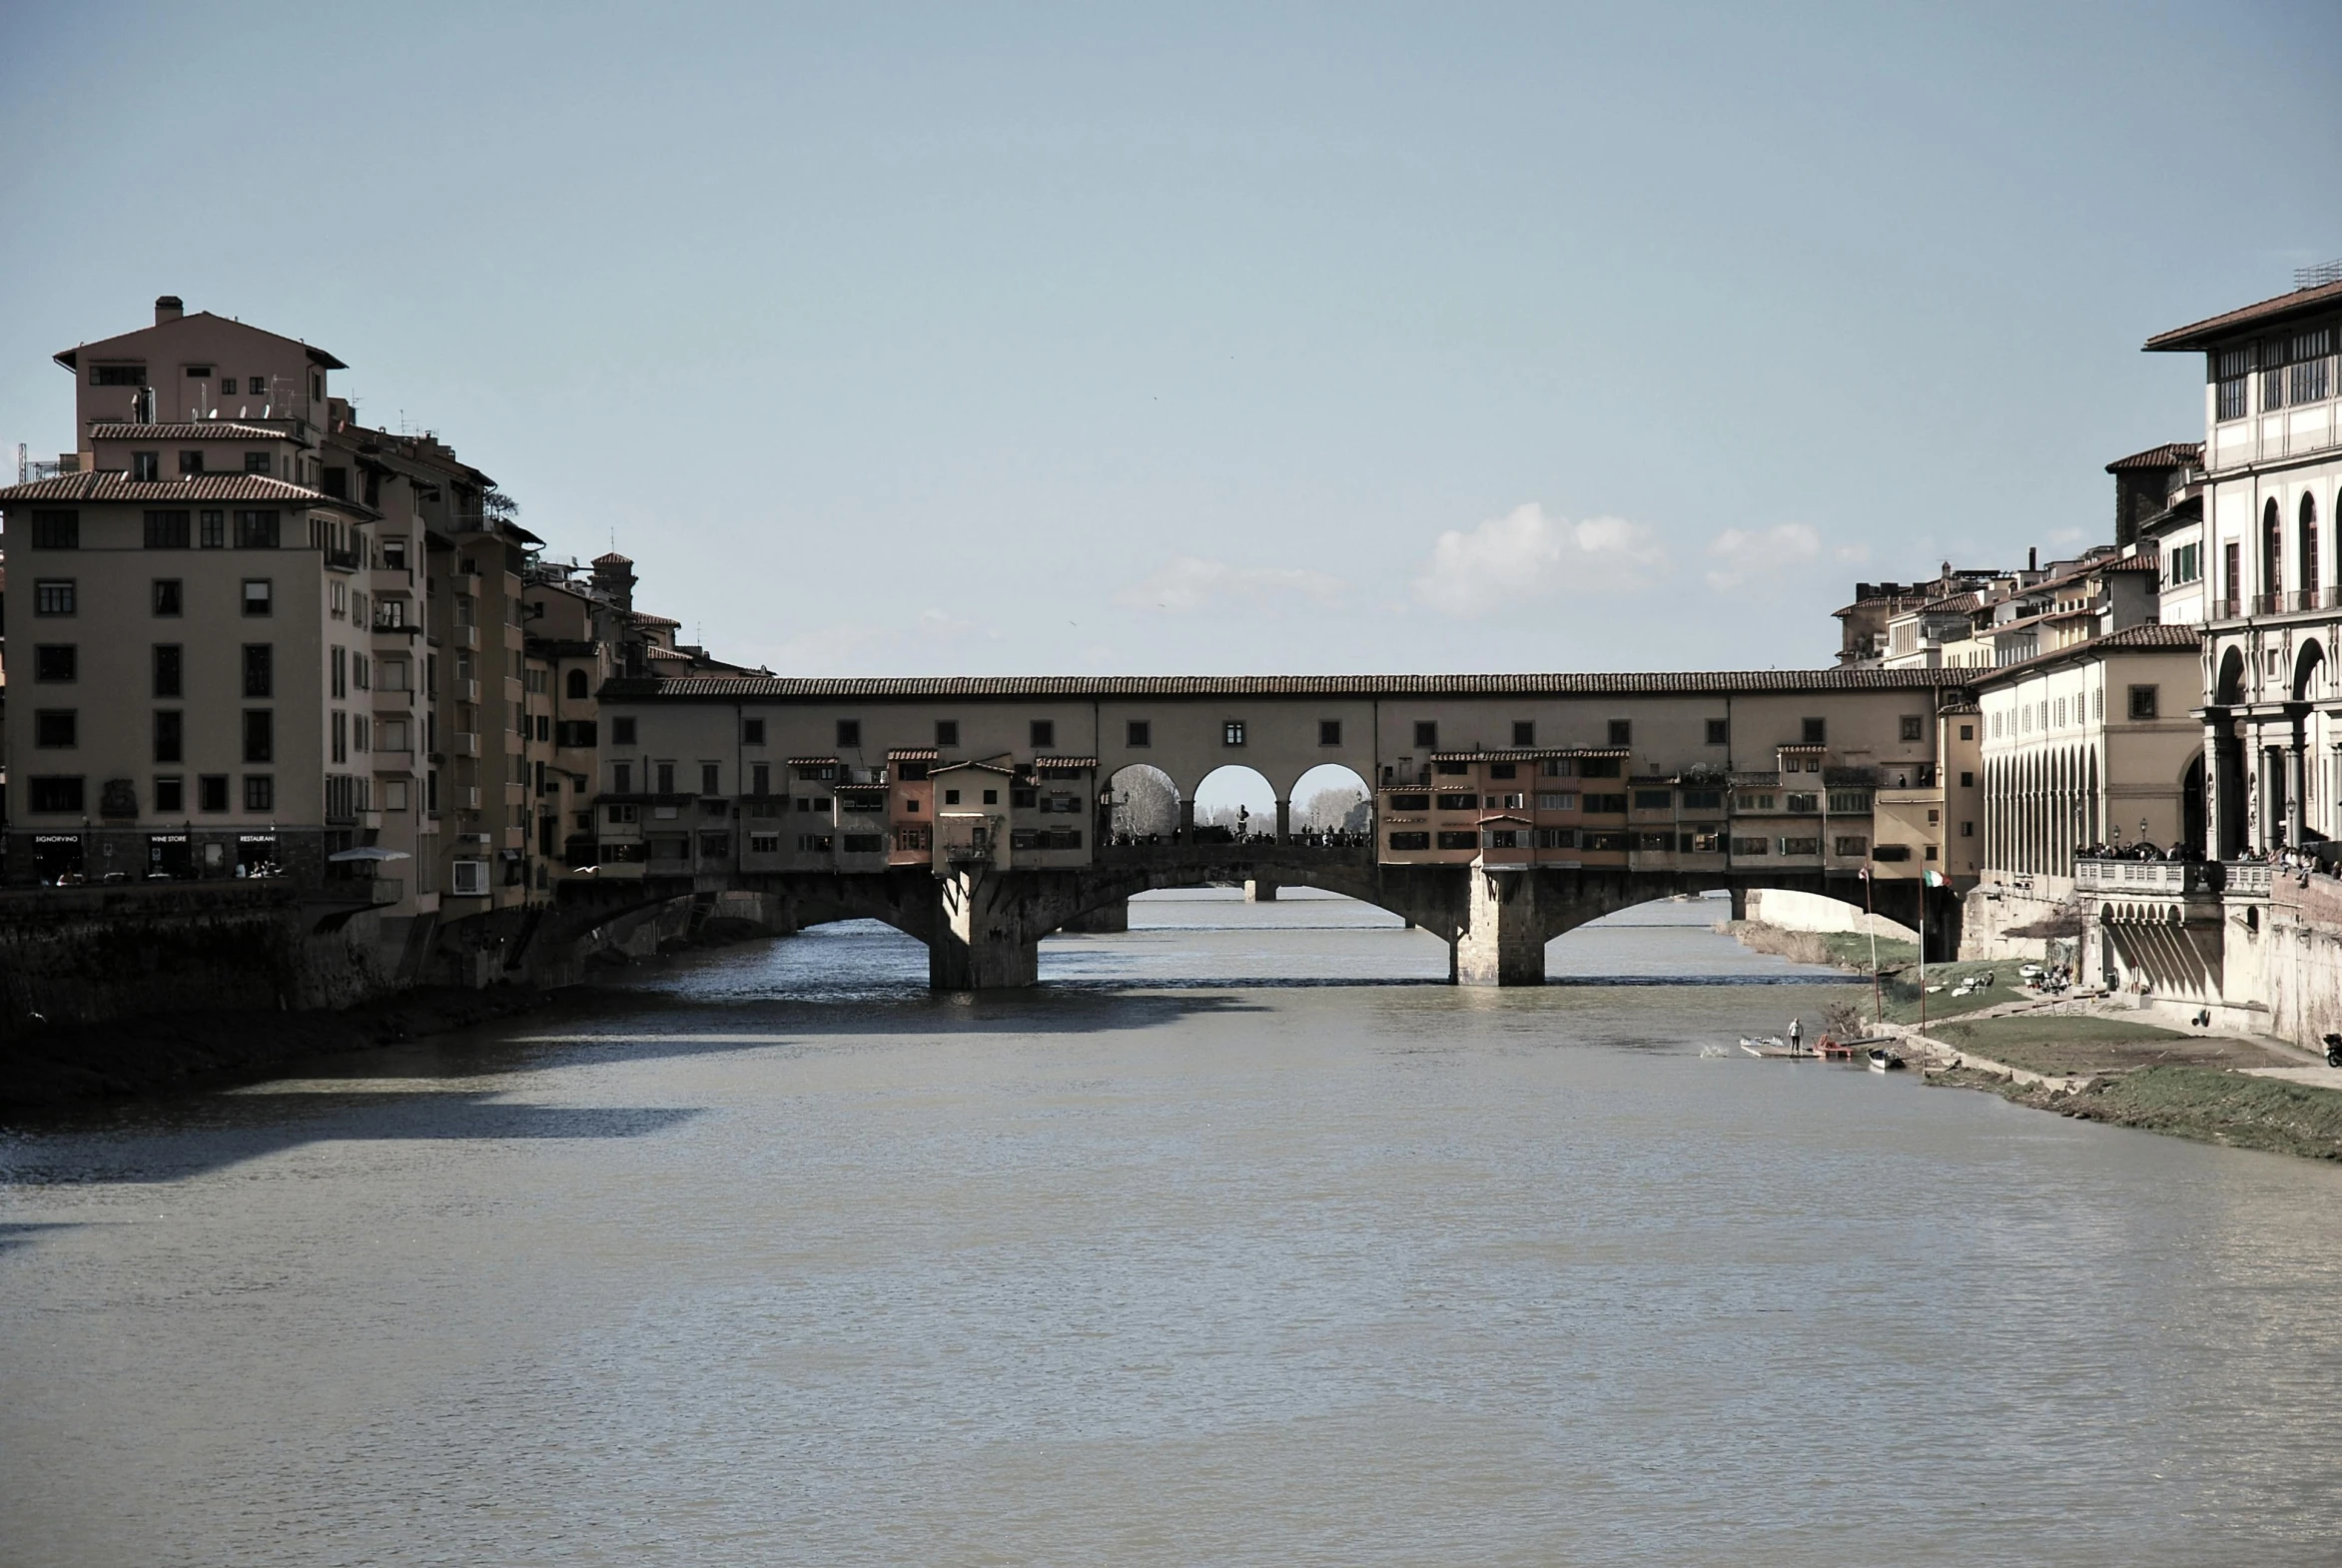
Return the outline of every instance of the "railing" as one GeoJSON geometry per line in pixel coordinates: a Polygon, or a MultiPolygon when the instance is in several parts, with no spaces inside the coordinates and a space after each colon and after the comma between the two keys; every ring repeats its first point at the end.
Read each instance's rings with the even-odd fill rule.
{"type": "Polygon", "coordinates": [[[2253,598],[2253,613],[2257,615],[2294,613],[2342,607],[2342,587],[2330,586],[2323,588],[2312,588],[2257,595],[2253,598]]]}
{"type": "Polygon", "coordinates": [[[2225,865],[2226,891],[2232,894],[2251,896],[2266,896],[2271,892],[2272,868],[2268,862],[2232,862],[2225,865]]]}
{"type": "Polygon", "coordinates": [[[403,879],[378,876],[370,879],[369,886],[371,901],[374,905],[387,905],[398,903],[403,895],[403,879]]]}
{"type": "Polygon", "coordinates": [[[351,570],[357,569],[364,563],[361,555],[356,550],[328,546],[323,550],[326,565],[351,570]]]}
{"type": "Polygon", "coordinates": [[[2074,883],[2077,891],[2134,894],[2185,894],[2217,891],[2221,884],[2221,868],[2215,864],[2198,861],[2139,860],[2119,857],[2077,858],[2074,864],[2074,883]]]}

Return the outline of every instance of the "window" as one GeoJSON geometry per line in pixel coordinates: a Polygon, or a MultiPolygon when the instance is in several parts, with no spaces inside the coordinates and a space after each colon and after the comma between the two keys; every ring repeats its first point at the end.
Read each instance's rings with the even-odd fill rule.
{"type": "Polygon", "coordinates": [[[720,769],[717,763],[705,762],[700,765],[700,794],[704,796],[714,796],[720,793],[720,769]]]}
{"type": "Polygon", "coordinates": [[[244,469],[247,474],[268,475],[273,472],[274,464],[271,454],[265,450],[247,450],[244,454],[244,469]]]}
{"type": "Polygon", "coordinates": [[[337,644],[330,649],[330,695],[338,700],[348,696],[347,650],[337,644]]]}
{"type": "Polygon", "coordinates": [[[2247,347],[2221,351],[2213,357],[2217,406],[2216,418],[2222,421],[2244,417],[2249,411],[2248,385],[2252,354],[2247,347]]]}
{"type": "Polygon", "coordinates": [[[629,746],[636,744],[636,720],[632,717],[614,717],[611,721],[611,740],[614,745],[629,746]]]}
{"type": "Polygon", "coordinates": [[[198,777],[198,809],[205,812],[226,812],[229,808],[229,796],[230,780],[228,775],[203,775],[198,777]]]}
{"type": "Polygon", "coordinates": [[[944,793],[944,804],[949,805],[957,805],[961,803],[961,791],[957,789],[947,789],[944,793]]]}
{"type": "Polygon", "coordinates": [[[2128,689],[2128,713],[2131,720],[2154,720],[2157,716],[2159,687],[2155,685],[2131,685],[2128,689]]]}
{"type": "Polygon", "coordinates": [[[202,548],[222,548],[225,544],[225,514],[223,510],[207,509],[198,512],[198,542],[202,548]]]}
{"type": "Polygon", "coordinates": [[[1821,808],[1819,795],[1812,793],[1789,793],[1784,800],[1784,809],[1791,814],[1813,814],[1819,812],[1821,808]]]}
{"type": "Polygon", "coordinates": [[[2332,329],[2320,329],[2292,337],[2288,347],[2287,358],[2291,363],[2288,375],[2287,402],[2297,404],[2322,400],[2329,394],[2329,373],[2327,356],[2332,353],[2332,329]]]}
{"type": "Polygon", "coordinates": [[[1030,722],[1030,743],[1035,750],[1046,750],[1055,746],[1054,722],[1049,720],[1035,720],[1030,722]]]}
{"type": "Polygon", "coordinates": [[[1731,842],[1731,853],[1736,856],[1751,857],[1769,855],[1772,851],[1772,840],[1764,837],[1732,837],[1731,842]]]}
{"type": "Polygon", "coordinates": [[[1577,776],[1588,778],[1616,778],[1621,776],[1623,762],[1617,758],[1584,758],[1577,761],[1577,776]]]}
{"type": "Polygon", "coordinates": [[[247,812],[268,812],[274,810],[274,781],[271,775],[246,775],[244,781],[244,805],[247,812]]]}
{"type": "Polygon", "coordinates": [[[1585,810],[1590,813],[1624,814],[1627,810],[1627,795],[1623,793],[1604,793],[1600,794],[1587,794],[1584,798],[1585,810]]]}
{"type": "Polygon", "coordinates": [[[179,814],[185,810],[184,781],[179,775],[157,776],[153,779],[153,795],[154,809],[158,815],[179,814]]]}
{"type": "Polygon", "coordinates": [[[69,510],[37,510],[32,513],[32,547],[43,549],[77,549],[79,545],[78,512],[69,510]]]}
{"type": "Polygon", "coordinates": [[[1854,857],[1861,857],[1868,854],[1869,844],[1867,836],[1856,836],[1842,835],[1833,838],[1833,853],[1839,856],[1854,857]]]}
{"type": "Polygon", "coordinates": [[[91,386],[142,387],[146,385],[146,366],[142,364],[130,364],[94,365],[91,372],[91,386]]]}
{"type": "Polygon", "coordinates": [[[178,471],[184,477],[201,475],[204,471],[204,454],[200,449],[181,449],[178,453],[178,471]]]}
{"type": "Polygon", "coordinates": [[[35,713],[35,746],[46,749],[69,749],[77,746],[77,710],[40,710],[35,713]]]}
{"type": "Polygon", "coordinates": [[[1706,741],[1708,745],[1715,746],[1728,745],[1730,740],[1729,719],[1711,718],[1706,721],[1706,741]]]}
{"type": "Polygon", "coordinates": [[[280,513],[275,510],[246,509],[236,512],[236,546],[240,548],[278,548],[280,541],[280,513]]]}
{"type": "Polygon", "coordinates": [[[269,579],[245,579],[242,584],[242,599],[243,613],[247,616],[267,616],[273,614],[273,582],[269,579]]]}
{"type": "Polygon", "coordinates": [[[177,763],[183,761],[183,712],[176,710],[157,710],[153,716],[153,740],[154,760],[158,763],[177,763]]]}
{"type": "Polygon", "coordinates": [[[1925,715],[1907,714],[1900,717],[1900,740],[1907,743],[1920,742],[1925,738],[1925,715]]]}
{"type": "Polygon", "coordinates": [[[181,579],[153,579],[151,585],[152,611],[154,615],[164,617],[177,617],[183,613],[184,605],[183,583],[181,579]]]}
{"type": "Polygon", "coordinates": [[[460,859],[451,862],[451,895],[457,897],[486,897],[490,890],[487,861],[473,859],[460,859]]]}
{"type": "Polygon", "coordinates": [[[1463,850],[1480,848],[1478,830],[1449,830],[1436,833],[1436,847],[1441,850],[1463,850]]]}
{"type": "Polygon", "coordinates": [[[1974,739],[1974,725],[1970,723],[1963,723],[1958,726],[1958,739],[1965,741],[1974,739]]]}
{"type": "Polygon", "coordinates": [[[1963,770],[1959,774],[1959,783],[1961,788],[1972,788],[1974,784],[1974,775],[1972,771],[1963,770]]]}
{"type": "Polygon", "coordinates": [[[1573,792],[1550,792],[1537,794],[1537,810],[1558,812],[1575,811],[1578,807],[1578,796],[1573,792]]]}
{"type": "Polygon", "coordinates": [[[671,795],[675,793],[675,765],[668,761],[662,761],[655,764],[655,786],[654,793],[662,795],[671,795]]]}
{"type": "Polygon", "coordinates": [[[1631,721],[1622,719],[1613,719],[1608,722],[1609,745],[1613,747],[1626,747],[1631,745],[1631,721]]]}
{"type": "Polygon", "coordinates": [[[243,694],[249,698],[273,697],[273,644],[243,644],[243,694]]]}
{"type": "Polygon", "coordinates": [[[1151,747],[1151,724],[1147,721],[1128,721],[1127,726],[1127,747],[1135,749],[1145,749],[1151,747]]]}
{"type": "Polygon", "coordinates": [[[998,789],[984,789],[982,793],[982,803],[986,805],[997,805],[999,802],[998,789]]]}
{"type": "Polygon", "coordinates": [[[1445,793],[1438,796],[1438,808],[1447,811],[1456,811],[1477,810],[1479,804],[1478,797],[1475,793],[1445,793]]]}
{"type": "Polygon", "coordinates": [[[1420,750],[1436,749],[1438,742],[1438,727],[1435,721],[1416,721],[1413,725],[1414,746],[1420,750]]]}
{"type": "Polygon", "coordinates": [[[1244,721],[1231,720],[1223,722],[1223,746],[1232,747],[1240,747],[1245,744],[1246,732],[1244,721]]]}
{"type": "Polygon", "coordinates": [[[243,715],[243,760],[249,763],[265,763],[273,761],[274,741],[273,714],[272,710],[246,710],[243,715]]]}
{"type": "Polygon", "coordinates": [[[69,683],[78,680],[78,646],[73,644],[42,644],[35,647],[35,681],[51,683],[69,683]]]}
{"type": "Polygon", "coordinates": [[[842,749],[858,748],[861,743],[860,721],[852,719],[840,719],[835,724],[836,745],[842,749]]]}
{"type": "Polygon", "coordinates": [[[1668,789],[1639,789],[1634,792],[1634,808],[1639,811],[1657,810],[1662,811],[1673,809],[1673,791],[1668,789]]]}
{"type": "Polygon", "coordinates": [[[1820,839],[1816,837],[1803,837],[1797,838],[1785,837],[1780,840],[1781,853],[1785,856],[1811,856],[1820,854],[1820,839]]]}
{"type": "Polygon", "coordinates": [[[1338,720],[1321,720],[1318,725],[1319,733],[1319,745],[1324,746],[1338,746],[1342,744],[1342,723],[1338,720]]]}
{"type": "Polygon", "coordinates": [[[1533,721],[1513,721],[1512,726],[1512,746],[1517,747],[1533,747],[1535,743],[1535,725],[1533,721]]]}
{"type": "Polygon", "coordinates": [[[160,453],[153,451],[140,451],[132,453],[131,479],[140,482],[154,482],[160,480],[160,453]]]}
{"type": "Polygon", "coordinates": [[[1814,717],[1808,717],[1801,720],[1801,743],[1808,746],[1818,746],[1826,744],[1826,719],[1814,717]]]}
{"type": "Polygon", "coordinates": [[[75,579],[37,579],[35,583],[35,614],[39,616],[70,616],[77,613],[77,592],[75,579]]]}
{"type": "Polygon", "coordinates": [[[750,793],[756,797],[768,797],[771,793],[771,764],[759,762],[753,765],[751,771],[752,784],[750,793]]]}
{"type": "Polygon", "coordinates": [[[81,777],[35,776],[29,779],[29,809],[35,812],[79,813],[84,810],[84,782],[81,777]]]}

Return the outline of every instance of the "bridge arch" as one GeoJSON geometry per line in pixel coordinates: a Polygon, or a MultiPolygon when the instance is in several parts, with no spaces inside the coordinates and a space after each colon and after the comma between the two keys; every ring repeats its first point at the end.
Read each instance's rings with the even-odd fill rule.
{"type": "Polygon", "coordinates": [[[1372,791],[1366,779],[1345,764],[1323,762],[1302,772],[1287,788],[1286,797],[1290,804],[1290,830],[1296,833],[1320,835],[1347,831],[1372,833],[1372,791]],[[1359,804],[1366,808],[1360,825],[1359,804]]]}
{"type": "Polygon", "coordinates": [[[1148,763],[1133,763],[1115,771],[1106,781],[1107,831],[1111,842],[1167,840],[1182,825],[1182,797],[1175,781],[1164,770],[1148,763]]]}
{"type": "Polygon", "coordinates": [[[1197,781],[1192,792],[1194,825],[1200,832],[1208,826],[1235,831],[1239,824],[1247,834],[1274,831],[1284,802],[1267,776],[1248,764],[1231,762],[1213,768],[1197,781]]]}

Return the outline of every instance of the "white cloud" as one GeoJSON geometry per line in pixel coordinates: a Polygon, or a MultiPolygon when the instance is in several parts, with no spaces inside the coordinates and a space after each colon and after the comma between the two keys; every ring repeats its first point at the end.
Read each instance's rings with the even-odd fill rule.
{"type": "Polygon", "coordinates": [[[1528,502],[1502,517],[1487,519],[1468,532],[1450,528],[1437,537],[1427,569],[1412,584],[1419,599],[1437,609],[1459,615],[1477,614],[1507,602],[1539,597],[1557,590],[1592,592],[1640,587],[1667,561],[1665,549],[1645,526],[1615,517],[1597,517],[1576,522],[1546,515],[1540,504],[1528,502]]]}
{"type": "Polygon", "coordinates": [[[1324,573],[1296,568],[1235,566],[1227,562],[1179,555],[1143,581],[1114,595],[1116,602],[1127,607],[1188,614],[1220,603],[1294,594],[1324,602],[1338,596],[1342,581],[1324,573]]]}
{"type": "Polygon", "coordinates": [[[1837,559],[1846,562],[1868,562],[1871,552],[1867,543],[1856,543],[1837,547],[1834,552],[1837,559]]]}
{"type": "Polygon", "coordinates": [[[1760,531],[1726,528],[1711,541],[1707,552],[1718,564],[1704,575],[1710,586],[1720,590],[1734,587],[1753,577],[1770,577],[1818,558],[1820,538],[1815,528],[1803,523],[1785,523],[1760,531]]]}

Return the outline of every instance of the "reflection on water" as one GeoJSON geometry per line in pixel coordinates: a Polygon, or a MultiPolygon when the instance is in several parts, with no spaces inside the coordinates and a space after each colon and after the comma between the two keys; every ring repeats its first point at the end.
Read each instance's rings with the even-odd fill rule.
{"type": "Polygon", "coordinates": [[[878,927],[841,927],[684,961],[473,1037],[331,1063],[251,1089],[0,1132],[0,1560],[13,1564],[420,1562],[2310,1562],[2331,1560],[2342,1452],[2335,1372],[2341,1172],[2087,1126],[1860,1072],[1698,1054],[1838,994],[1706,930],[1717,905],[1651,905],[1554,945],[1555,974],[1809,984],[1571,985],[1502,993],[1449,990],[1441,945],[1362,907],[1312,898],[1251,907],[1224,896],[1140,900],[1130,935],[1053,939],[1033,994],[931,998],[921,949],[878,927]]]}

